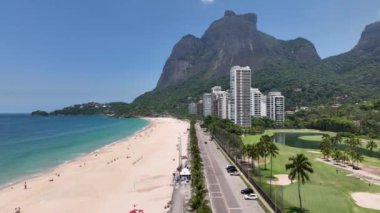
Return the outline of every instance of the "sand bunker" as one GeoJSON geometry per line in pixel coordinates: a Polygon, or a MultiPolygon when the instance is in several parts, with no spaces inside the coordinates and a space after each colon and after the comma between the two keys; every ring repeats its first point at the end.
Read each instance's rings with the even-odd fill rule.
{"type": "MultiPolygon", "coordinates": [[[[289,174],[281,174],[279,175],[273,175],[278,179],[276,180],[272,180],[272,184],[275,185],[289,185],[291,184],[291,180],[289,180],[288,175],[289,174]]],[[[294,180],[293,182],[295,182],[294,180]]],[[[269,184],[269,181],[268,182],[269,184]]]]}
{"type": "Polygon", "coordinates": [[[367,208],[373,209],[380,210],[380,193],[373,193],[361,192],[351,193],[352,198],[355,200],[356,204],[362,207],[367,208]]]}

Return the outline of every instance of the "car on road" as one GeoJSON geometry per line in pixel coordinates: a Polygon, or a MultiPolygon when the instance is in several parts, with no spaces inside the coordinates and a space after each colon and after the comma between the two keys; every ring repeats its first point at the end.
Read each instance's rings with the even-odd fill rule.
{"type": "Polygon", "coordinates": [[[237,169],[235,168],[231,168],[227,170],[228,173],[232,173],[237,172],[237,169]]]}
{"type": "Polygon", "coordinates": [[[236,167],[232,165],[227,165],[226,170],[228,170],[232,168],[236,169],[236,167]]]}
{"type": "Polygon", "coordinates": [[[233,171],[235,172],[230,172],[230,175],[233,176],[239,176],[239,172],[237,171],[233,171]]]}
{"type": "Polygon", "coordinates": [[[245,200],[256,200],[258,198],[257,194],[253,193],[249,193],[251,194],[245,194],[244,197],[245,200]]]}
{"type": "Polygon", "coordinates": [[[246,188],[241,190],[241,194],[249,194],[254,193],[253,189],[249,188],[246,188]]]}

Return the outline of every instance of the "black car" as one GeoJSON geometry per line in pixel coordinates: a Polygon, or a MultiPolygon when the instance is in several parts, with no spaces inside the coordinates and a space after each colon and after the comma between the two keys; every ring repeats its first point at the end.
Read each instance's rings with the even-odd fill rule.
{"type": "Polygon", "coordinates": [[[228,169],[227,170],[228,173],[232,173],[237,172],[237,169],[234,167],[232,167],[228,169]]]}
{"type": "Polygon", "coordinates": [[[249,188],[246,188],[241,190],[241,194],[249,194],[254,193],[253,189],[249,188]]]}
{"type": "Polygon", "coordinates": [[[236,167],[231,165],[230,165],[226,167],[226,170],[228,170],[232,168],[236,169],[236,167]]]}

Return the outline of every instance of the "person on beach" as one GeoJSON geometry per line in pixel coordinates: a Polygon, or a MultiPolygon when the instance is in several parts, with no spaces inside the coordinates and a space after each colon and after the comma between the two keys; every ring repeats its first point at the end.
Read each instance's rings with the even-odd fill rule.
{"type": "Polygon", "coordinates": [[[24,185],[24,189],[26,190],[27,189],[27,185],[25,180],[24,185]]]}

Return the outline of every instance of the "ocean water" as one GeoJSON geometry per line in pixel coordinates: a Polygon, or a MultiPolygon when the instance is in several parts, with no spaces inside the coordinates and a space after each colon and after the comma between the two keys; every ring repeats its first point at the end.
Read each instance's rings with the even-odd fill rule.
{"type": "Polygon", "coordinates": [[[35,175],[80,156],[91,152],[101,147],[121,139],[132,135],[148,125],[148,121],[143,119],[131,118],[125,119],[109,118],[101,116],[32,116],[25,114],[0,114],[0,186],[4,186],[23,179],[28,176],[35,175]]]}

